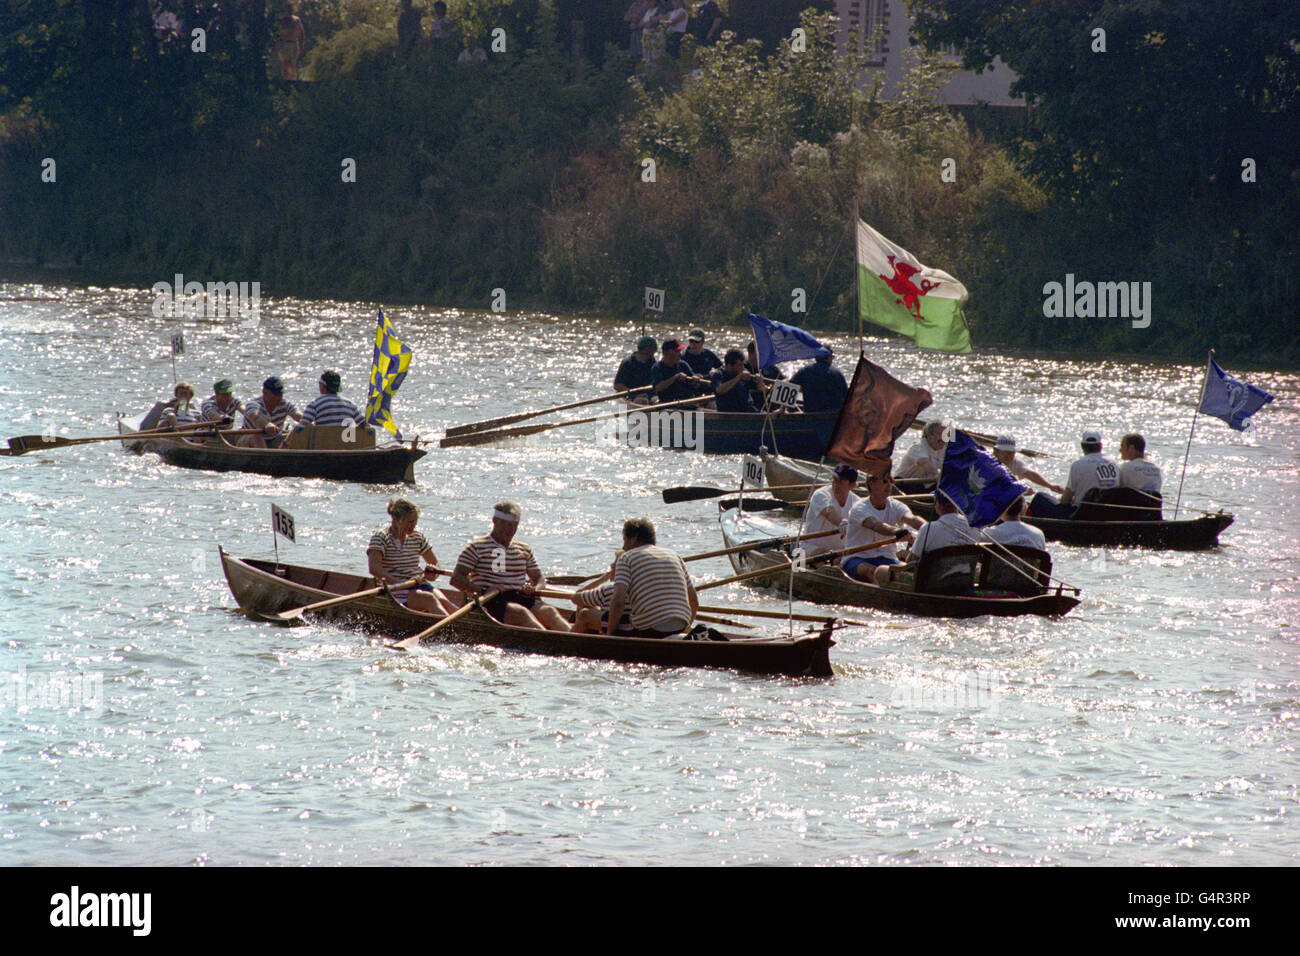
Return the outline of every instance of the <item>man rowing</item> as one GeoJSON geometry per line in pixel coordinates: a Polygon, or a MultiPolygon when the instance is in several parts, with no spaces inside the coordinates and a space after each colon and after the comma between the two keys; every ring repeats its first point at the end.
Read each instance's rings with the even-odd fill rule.
{"type": "Polygon", "coordinates": [[[805,413],[839,412],[848,394],[848,386],[842,373],[837,369],[832,367],[833,353],[824,357],[820,357],[794,374],[790,381],[800,387],[803,395],[803,409],[805,413]]]}
{"type": "Polygon", "coordinates": [[[693,373],[708,379],[714,371],[722,367],[724,363],[715,353],[704,347],[705,333],[699,329],[689,331],[686,349],[682,356],[682,360],[689,366],[693,373]]]}
{"type": "Polygon", "coordinates": [[[897,469],[895,477],[902,479],[920,479],[937,480],[942,469],[947,443],[944,436],[945,426],[941,421],[931,421],[925,425],[921,437],[905,455],[897,469]]]}
{"type": "Polygon", "coordinates": [[[525,628],[569,631],[569,625],[554,607],[545,604],[536,594],[546,583],[530,547],[522,542],[514,540],[522,512],[514,502],[504,501],[494,505],[491,534],[472,540],[460,554],[451,578],[452,586],[464,592],[466,601],[492,588],[501,592],[483,604],[484,610],[495,619],[508,625],[525,628]]]}
{"type": "Polygon", "coordinates": [[[756,413],[760,410],[754,405],[748,385],[754,381],[754,376],[744,368],[744,354],[738,349],[733,348],[726,352],[724,366],[711,374],[711,383],[715,398],[716,411],[736,413],[756,413]]]}
{"type": "Polygon", "coordinates": [[[283,399],[284,385],[278,376],[270,376],[263,382],[261,397],[250,401],[245,408],[243,427],[247,429],[260,429],[262,434],[244,436],[240,442],[241,446],[258,448],[277,447],[283,441],[282,427],[287,416],[298,422],[303,417],[293,404],[283,399]]]}
{"type": "Polygon", "coordinates": [[[173,429],[180,425],[195,424],[199,422],[199,409],[194,405],[195,392],[192,386],[186,382],[182,381],[175,384],[172,400],[165,404],[162,418],[160,423],[162,427],[173,429]]]}
{"type": "Polygon", "coordinates": [[[873,546],[841,558],[841,567],[849,577],[870,582],[875,579],[877,570],[901,563],[895,549],[896,542],[908,543],[913,539],[908,527],[916,529],[923,527],[923,522],[906,504],[889,496],[894,486],[890,476],[868,475],[868,497],[859,500],[849,513],[844,543],[845,548],[854,548],[864,545],[873,546]]]}
{"type": "Polygon", "coordinates": [[[1129,433],[1122,437],[1120,444],[1120,455],[1122,463],[1119,467],[1119,486],[1133,488],[1155,498],[1161,497],[1162,473],[1159,467],[1145,457],[1145,438],[1139,433],[1129,433]]]}
{"type": "Polygon", "coordinates": [[[223,378],[213,384],[213,395],[203,401],[200,411],[200,422],[216,422],[226,425],[232,424],[235,413],[243,412],[243,405],[233,394],[233,387],[230,380],[223,378]]]}
{"type": "MultiPolygon", "coordinates": [[[[633,353],[623,360],[618,369],[614,381],[614,390],[620,392],[650,386],[655,365],[654,358],[657,347],[655,339],[649,335],[640,337],[633,353]]],[[[633,398],[638,403],[648,401],[644,393],[633,398]]]]}
{"type": "Polygon", "coordinates": [[[1018,546],[1046,550],[1045,535],[1041,530],[1022,521],[1025,508],[1024,496],[1013,499],[999,518],[998,523],[983,530],[983,534],[990,540],[1006,546],[1018,546]]]}
{"type": "Polygon", "coordinates": [[[412,610],[442,616],[454,609],[454,605],[429,583],[437,574],[438,560],[425,536],[415,529],[420,512],[415,504],[404,498],[390,499],[387,511],[391,519],[389,527],[376,530],[371,536],[366,551],[370,575],[381,585],[394,584],[423,575],[426,580],[412,587],[392,592],[394,598],[412,610]],[[420,559],[425,561],[425,568],[421,572],[420,559]]]}
{"type": "Polygon", "coordinates": [[[681,360],[681,343],[675,339],[668,339],[663,344],[661,350],[661,360],[654,365],[652,372],[652,383],[659,402],[663,403],[695,397],[707,391],[709,385],[708,380],[694,374],[690,367],[681,360]]]}
{"type": "Polygon", "coordinates": [[[1118,466],[1111,460],[1102,455],[1102,441],[1100,431],[1089,429],[1082,433],[1080,443],[1082,457],[1072,463],[1066,485],[1057,502],[1044,493],[1037,493],[1031,501],[1030,514],[1036,517],[1069,519],[1074,516],[1080,504],[1089,499],[1099,497],[1101,492],[1118,486],[1118,466]]]}
{"type": "Polygon", "coordinates": [[[829,550],[842,550],[845,546],[845,524],[850,513],[861,499],[852,492],[858,479],[858,471],[848,464],[836,464],[831,483],[815,490],[809,499],[800,535],[811,535],[831,531],[836,533],[798,543],[808,557],[829,550]]]}
{"type": "Polygon", "coordinates": [[[744,368],[754,376],[750,383],[751,398],[757,407],[765,404],[768,387],[764,380],[773,381],[786,379],[785,373],[775,364],[761,368],[758,363],[757,348],[754,340],[749,340],[747,347],[747,356],[744,368]]]}
{"type": "MultiPolygon", "coordinates": [[[[937,489],[934,496],[935,502],[936,518],[921,525],[914,542],[902,556],[904,564],[899,567],[883,565],[875,569],[875,584],[886,587],[898,571],[914,571],[916,565],[925,554],[942,548],[978,544],[984,539],[981,532],[971,528],[965,515],[947,495],[937,489]]],[[[961,564],[949,569],[945,577],[954,577],[959,580],[972,575],[973,558],[971,564],[961,564]]],[[[943,583],[942,579],[934,583],[941,587],[943,583]]]]}
{"type": "Polygon", "coordinates": [[[301,422],[322,427],[343,426],[350,422],[360,425],[364,423],[364,417],[354,404],[340,396],[341,376],[337,371],[325,370],[318,381],[319,396],[308,403],[302,412],[301,422]]]}
{"type": "Polygon", "coordinates": [[[664,638],[676,636],[691,626],[698,608],[698,597],[681,558],[670,550],[657,546],[655,530],[651,522],[645,519],[630,519],[623,525],[623,552],[615,561],[612,594],[608,613],[603,620],[605,634],[639,637],[664,638]],[[626,608],[629,625],[622,626],[622,614],[626,608]]]}
{"type": "Polygon", "coordinates": [[[1017,457],[1017,442],[1015,438],[1010,436],[1001,436],[996,439],[994,451],[994,457],[1001,464],[1016,478],[1026,480],[1047,488],[1059,495],[1065,491],[1064,487],[1051,483],[1017,457]]]}

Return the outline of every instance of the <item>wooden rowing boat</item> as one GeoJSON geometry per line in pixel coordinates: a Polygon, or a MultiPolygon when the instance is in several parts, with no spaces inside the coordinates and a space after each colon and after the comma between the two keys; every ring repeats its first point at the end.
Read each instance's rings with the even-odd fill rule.
{"type": "MultiPolygon", "coordinates": [[[[356,442],[358,446],[368,443],[371,447],[345,447],[330,438],[318,443],[332,447],[311,447],[306,437],[296,442],[292,436],[285,448],[261,449],[235,446],[222,435],[198,440],[172,437],[131,440],[134,430],[119,420],[118,425],[124,448],[135,453],[153,452],[176,467],[223,472],[236,471],[279,477],[315,478],[384,484],[414,481],[414,463],[428,453],[414,441],[407,445],[374,446],[373,434],[367,442],[356,442]]],[[[342,429],[303,429],[301,433],[317,440],[342,429]]],[[[357,437],[365,434],[364,430],[356,430],[357,437]]]]}
{"type": "Polygon", "coordinates": [[[655,406],[624,403],[626,423],[620,422],[619,440],[638,445],[644,444],[721,455],[758,454],[765,446],[799,458],[821,458],[838,418],[838,412],[773,414],[732,413],[709,410],[673,409],[656,412],[655,406]]]}
{"type": "Polygon", "coordinates": [[[1219,534],[1234,521],[1234,515],[1220,512],[1191,519],[1148,521],[1093,521],[1070,519],[1057,519],[1028,516],[1023,521],[1042,530],[1047,540],[1074,545],[1117,546],[1125,545],[1149,548],[1184,550],[1197,550],[1217,546],[1219,534]]]}
{"type": "MultiPolygon", "coordinates": [[[[1015,583],[1016,574],[1008,582],[1021,593],[1008,589],[973,588],[965,593],[941,593],[897,587],[883,587],[849,578],[838,566],[821,566],[793,572],[793,594],[813,602],[868,607],[927,616],[968,618],[983,615],[1008,616],[1026,615],[1057,616],[1067,614],[1080,600],[1059,588],[1053,593],[1024,581],[1024,587],[1015,583]]],[[[756,577],[747,583],[784,591],[791,583],[789,554],[777,547],[735,553],[729,556],[738,574],[771,566],[773,575],[756,577]]],[[[786,530],[763,518],[728,509],[719,514],[726,548],[780,536],[786,530]]],[[[996,553],[984,545],[954,551],[970,552],[975,568],[974,581],[987,581],[989,572],[995,568],[996,553]]],[[[916,572],[919,583],[926,578],[924,565],[916,572]]],[[[1050,573],[1050,559],[1046,560],[1045,573],[1050,573]]]]}
{"type": "MultiPolygon", "coordinates": [[[[763,447],[760,452],[764,467],[766,485],[773,488],[773,495],[794,505],[802,506],[808,501],[811,489],[786,487],[792,485],[815,483],[829,484],[833,464],[819,465],[815,463],[772,453],[763,447]]],[[[933,492],[935,484],[933,480],[919,479],[896,479],[895,492],[901,495],[921,494],[933,492]]],[[[860,496],[867,496],[866,475],[862,475],[854,491],[860,496]]]]}
{"type": "MultiPolygon", "coordinates": [[[[766,674],[825,677],[833,676],[829,660],[833,619],[829,616],[819,630],[794,637],[753,637],[725,632],[726,641],[619,637],[524,629],[502,624],[476,608],[439,631],[431,640],[488,645],[518,651],[667,666],[720,667],[766,674]]],[[[275,613],[371,587],[370,577],[232,556],[220,550],[222,566],[232,593],[243,610],[254,615],[275,613]]],[[[391,638],[412,636],[437,622],[437,617],[408,609],[383,593],[319,612],[322,617],[356,625],[391,638]]]]}

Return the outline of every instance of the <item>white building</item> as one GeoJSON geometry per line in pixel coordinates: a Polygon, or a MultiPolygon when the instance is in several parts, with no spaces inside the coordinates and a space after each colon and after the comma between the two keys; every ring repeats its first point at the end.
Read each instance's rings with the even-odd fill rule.
{"type": "MultiPolygon", "coordinates": [[[[885,81],[879,98],[886,101],[893,99],[905,69],[902,53],[910,45],[912,21],[903,0],[834,0],[838,20],[837,45],[840,50],[854,50],[865,54],[871,67],[883,68],[885,81]]],[[[940,92],[941,101],[950,105],[1024,106],[1023,98],[1014,97],[1008,92],[1016,76],[1000,59],[995,59],[992,69],[979,74],[961,70],[954,72],[950,81],[940,92]]],[[[949,51],[952,62],[960,64],[960,57],[949,51]]]]}

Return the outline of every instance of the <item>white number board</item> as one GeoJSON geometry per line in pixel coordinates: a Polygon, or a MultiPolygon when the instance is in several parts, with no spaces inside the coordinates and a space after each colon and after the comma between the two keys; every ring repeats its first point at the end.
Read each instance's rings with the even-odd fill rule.
{"type": "Polygon", "coordinates": [[[802,391],[800,386],[787,381],[775,381],[771,387],[771,404],[779,406],[792,408],[802,401],[802,391]]]}
{"type": "Polygon", "coordinates": [[[272,503],[271,507],[274,532],[286,538],[296,544],[294,518],[288,513],[272,503]]]}
{"type": "Polygon", "coordinates": [[[745,455],[742,462],[742,487],[762,487],[764,483],[764,469],[761,460],[757,457],[745,455]]]}
{"type": "Polygon", "coordinates": [[[644,302],[644,309],[661,313],[664,311],[665,295],[664,290],[645,287],[644,302]]]}

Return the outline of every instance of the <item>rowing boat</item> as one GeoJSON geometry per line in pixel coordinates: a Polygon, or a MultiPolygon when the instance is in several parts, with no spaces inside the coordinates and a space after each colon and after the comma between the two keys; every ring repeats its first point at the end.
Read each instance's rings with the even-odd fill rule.
{"type": "MultiPolygon", "coordinates": [[[[1059,587],[1052,593],[1043,587],[1050,572],[1050,558],[1038,551],[1038,584],[1016,573],[1007,574],[1005,564],[987,544],[934,552],[943,561],[948,551],[971,562],[971,583],[987,584],[996,572],[1003,586],[962,588],[960,594],[926,590],[929,569],[924,561],[917,569],[916,579],[922,590],[894,586],[884,587],[850,578],[836,565],[804,568],[791,574],[790,555],[778,547],[760,548],[729,555],[737,574],[770,567],[773,574],[750,579],[750,583],[783,591],[793,583],[793,595],[813,602],[876,608],[925,616],[968,618],[982,615],[1015,616],[1030,614],[1045,616],[1065,615],[1080,601],[1059,587]]],[[[720,522],[726,548],[782,536],[784,529],[770,521],[732,509],[721,511],[720,522]]],[[[1023,558],[1031,556],[1016,549],[1023,558]]]]}
{"type": "Polygon", "coordinates": [[[617,439],[628,444],[672,448],[721,455],[758,454],[765,446],[799,458],[820,458],[824,452],[838,418],[838,411],[778,414],[720,412],[715,410],[669,409],[657,412],[655,406],[624,403],[625,416],[618,424],[617,439]]]}
{"type": "Polygon", "coordinates": [[[1150,548],[1185,550],[1197,550],[1217,546],[1219,534],[1234,522],[1234,515],[1220,512],[1191,519],[1148,521],[1094,521],[1027,516],[1024,521],[1042,530],[1047,540],[1076,545],[1118,546],[1127,545],[1150,548]]]}
{"type": "MultiPolygon", "coordinates": [[[[517,651],[666,666],[721,667],[757,673],[823,677],[832,676],[829,656],[833,619],[829,616],[819,630],[794,637],[752,637],[729,632],[722,633],[725,640],[674,638],[660,639],[625,637],[534,630],[504,625],[476,608],[439,631],[429,640],[488,645],[517,651]]],[[[233,556],[221,550],[222,566],[231,591],[241,608],[252,615],[271,614],[372,587],[372,580],[364,576],[233,556]]],[[[438,621],[437,617],[408,609],[385,593],[321,611],[319,616],[347,623],[394,638],[415,635],[438,621]]],[[[459,604],[457,592],[444,591],[459,604]]]]}
{"type": "Polygon", "coordinates": [[[427,453],[413,441],[408,445],[374,446],[373,434],[364,429],[356,429],[354,447],[347,447],[332,434],[343,429],[299,427],[284,447],[263,449],[235,446],[223,435],[196,440],[169,437],[131,440],[134,430],[119,420],[118,425],[124,448],[135,453],[154,452],[171,465],[185,468],[222,472],[237,471],[280,477],[316,478],[384,484],[414,481],[414,463],[427,453]]]}
{"type": "MultiPolygon", "coordinates": [[[[760,452],[764,468],[766,485],[773,489],[773,495],[792,504],[801,506],[807,502],[811,489],[787,486],[805,484],[830,483],[833,464],[819,465],[813,462],[771,453],[764,447],[760,452]]],[[[920,479],[895,479],[895,490],[897,494],[908,495],[932,492],[935,485],[934,480],[920,479]]],[[[862,474],[854,492],[864,497],[868,492],[866,482],[867,476],[862,474]]]]}

